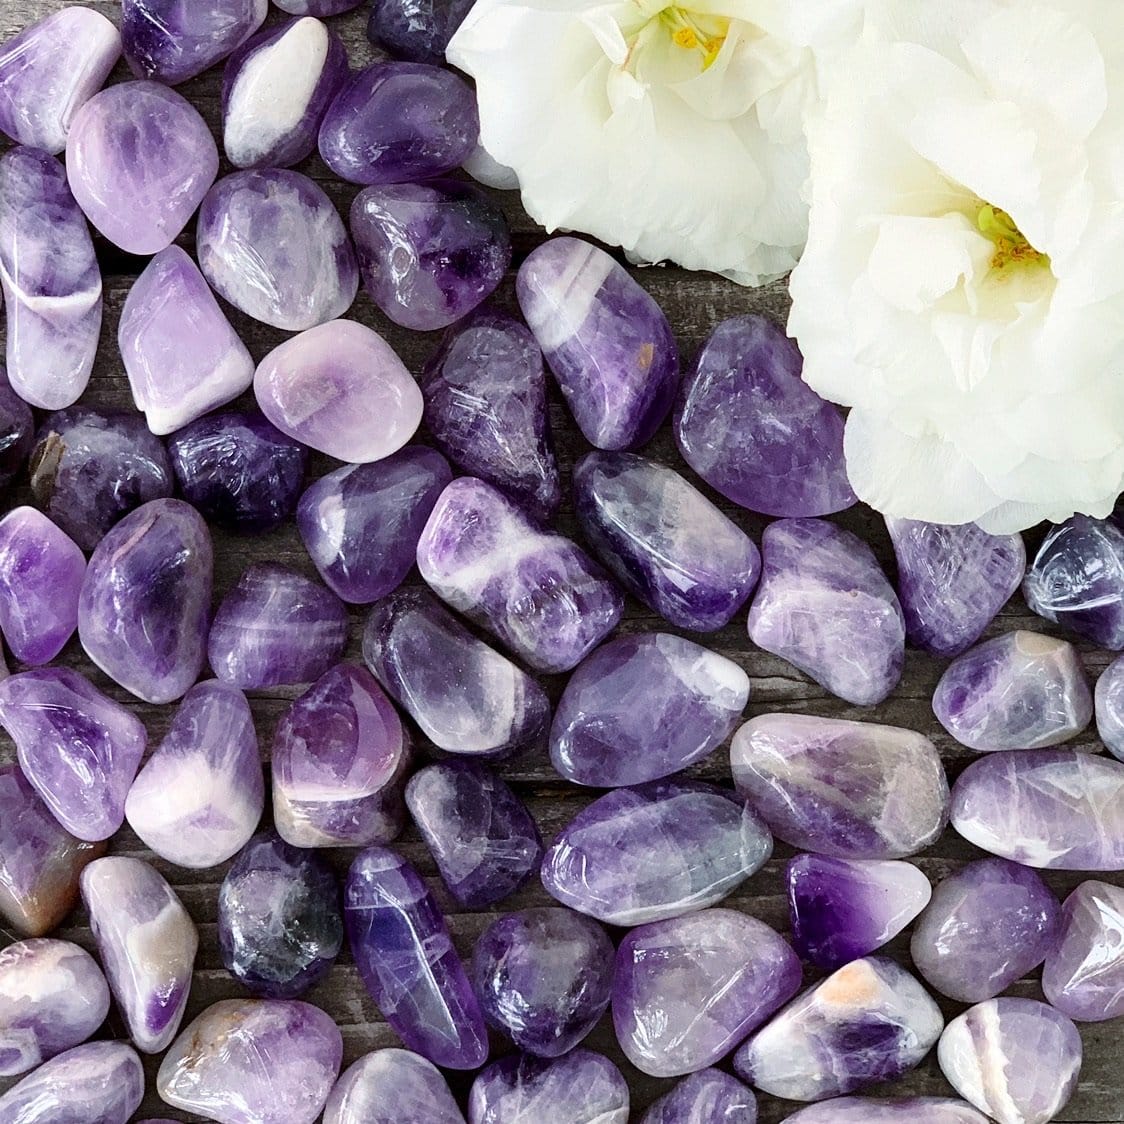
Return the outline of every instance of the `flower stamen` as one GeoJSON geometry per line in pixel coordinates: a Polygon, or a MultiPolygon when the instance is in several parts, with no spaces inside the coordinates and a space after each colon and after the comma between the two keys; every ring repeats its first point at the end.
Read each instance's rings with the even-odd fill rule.
{"type": "Polygon", "coordinates": [[[991,269],[1001,273],[1020,267],[1041,267],[1050,268],[1050,259],[1048,255],[1036,249],[1022,233],[1012,218],[1008,213],[982,201],[976,215],[977,229],[997,247],[990,263],[991,269]]]}
{"type": "Polygon", "coordinates": [[[728,17],[700,14],[675,5],[670,5],[659,12],[658,18],[671,32],[672,41],[681,48],[700,52],[703,57],[703,70],[708,69],[716,60],[729,33],[731,21],[728,17]]]}

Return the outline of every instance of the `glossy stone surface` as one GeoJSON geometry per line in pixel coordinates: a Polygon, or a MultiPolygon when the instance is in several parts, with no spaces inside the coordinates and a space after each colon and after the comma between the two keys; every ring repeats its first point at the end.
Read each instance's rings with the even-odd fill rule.
{"type": "Polygon", "coordinates": [[[200,208],[197,231],[197,250],[200,268],[213,288],[234,306],[259,321],[290,331],[302,331],[344,315],[358,293],[358,273],[353,250],[339,214],[324,191],[306,176],[286,169],[258,169],[237,172],[220,180],[207,194],[200,208]]]}
{"type": "Polygon", "coordinates": [[[472,5],[470,0],[376,0],[371,11],[368,27],[368,37],[377,44],[382,44],[395,55],[409,61],[436,64],[444,63],[446,47],[472,5]]]}
{"type": "Polygon", "coordinates": [[[898,571],[897,588],[910,643],[934,655],[949,657],[959,655],[976,641],[1021,584],[1026,568],[1026,553],[1021,535],[993,536],[971,523],[954,526],[888,517],[885,522],[896,556],[898,571]]]}
{"type": "Polygon", "coordinates": [[[479,137],[479,120],[474,92],[459,75],[439,67],[405,62],[379,61],[354,74],[338,93],[324,117],[319,136],[319,151],[327,166],[342,178],[361,185],[410,183],[442,175],[456,169],[476,147],[479,137]]]}
{"type": "Polygon", "coordinates": [[[958,778],[952,792],[951,823],[962,836],[984,850],[1031,867],[1070,870],[1124,870],[1124,763],[1075,751],[1059,750],[1016,751],[987,757],[971,764],[958,778]]]}
{"type": "Polygon", "coordinates": [[[624,599],[595,563],[572,541],[538,526],[513,502],[485,482],[464,476],[453,481],[440,496],[418,544],[417,561],[423,578],[444,601],[499,637],[506,646],[535,669],[546,672],[570,671],[619,623],[624,599]]]}
{"type": "Polygon", "coordinates": [[[726,320],[714,329],[680,390],[674,421],[676,442],[685,460],[711,487],[741,506],[772,516],[797,517],[826,515],[852,506],[857,500],[848,483],[843,452],[843,418],[837,408],[821,399],[802,379],[802,355],[782,329],[763,316],[751,315],[726,320]]]}
{"type": "Polygon", "coordinates": [[[209,662],[218,679],[245,689],[311,682],[328,671],[343,655],[348,625],[346,609],[336,596],[317,582],[277,563],[258,562],[248,566],[220,604],[211,627],[207,645],[209,662]]]}
{"type": "Polygon", "coordinates": [[[422,445],[409,445],[378,463],[343,467],[316,480],[302,495],[297,512],[297,526],[302,540],[323,581],[343,600],[353,604],[371,604],[395,590],[414,567],[418,539],[439,495],[453,477],[442,455],[422,445]]]}
{"type": "Polygon", "coordinates": [[[585,437],[597,448],[614,450],[640,446],[652,437],[669,412],[679,383],[678,349],[666,316],[649,294],[606,252],[577,238],[553,238],[532,252],[520,268],[517,280],[517,295],[522,312],[559,384],[568,405],[585,437]]]}
{"type": "Polygon", "coordinates": [[[195,509],[177,499],[159,499],[146,504],[127,515],[102,539],[90,558],[79,604],[79,637],[89,657],[113,680],[146,702],[162,704],[181,698],[198,679],[205,660],[213,578],[213,550],[209,531],[195,509]]]}
{"type": "Polygon", "coordinates": [[[132,285],[122,310],[117,339],[136,406],[145,414],[150,430],[159,435],[169,434],[242,394],[251,385],[255,366],[249,352],[226,317],[197,266],[184,250],[174,244],[155,256],[132,285]]]}
{"type": "Polygon", "coordinates": [[[752,809],[732,793],[704,783],[685,780],[666,780],[612,791],[589,804],[558,834],[542,865],[542,882],[548,893],[567,906],[614,925],[631,926],[670,918],[715,904],[766,863],[772,851],[772,837],[752,809]]]}
{"type": "Polygon", "coordinates": [[[762,714],[741,727],[732,741],[731,762],[736,788],[747,797],[778,837],[793,846],[839,859],[891,859],[907,857],[938,839],[948,820],[949,790],[941,759],[932,743],[920,733],[895,727],[795,714],[762,714]]]}
{"type": "Polygon", "coordinates": [[[430,850],[446,886],[461,905],[467,908],[481,908],[509,897],[537,873],[543,856],[543,844],[534,820],[522,802],[500,778],[478,764],[461,761],[433,764],[413,775],[406,789],[406,801],[414,822],[430,850]]]}
{"type": "Polygon", "coordinates": [[[538,683],[503,655],[479,640],[425,588],[401,588],[374,606],[363,634],[363,658],[386,690],[437,747],[449,753],[495,757],[507,755],[541,741],[550,719],[549,701],[538,683]]]}
{"type": "Polygon", "coordinates": [[[91,223],[113,244],[132,254],[153,254],[166,248],[178,237],[215,180],[219,165],[218,151],[207,125],[196,109],[180,95],[155,82],[144,81],[112,85],[89,100],[74,115],[66,149],[67,176],[73,195],[91,223]]]}
{"type": "Polygon", "coordinates": [[[756,1099],[753,1092],[732,1076],[715,1069],[707,1068],[682,1080],[669,1092],[652,1104],[641,1118],[639,1124],[755,1124],[757,1117],[756,1099]]]}
{"type": "Polygon", "coordinates": [[[846,1097],[831,1099],[799,1110],[786,1119],[797,1124],[894,1124],[899,1121],[911,1124],[988,1124],[988,1118],[963,1101],[939,1097],[883,1098],[846,1097]]]}
{"type": "Polygon", "coordinates": [[[340,1069],[343,1049],[341,1034],[329,1016],[316,1007],[297,1001],[244,999],[220,1001],[207,1009],[185,1029],[166,1055],[158,1073],[156,1087],[162,1099],[170,1105],[225,1124],[312,1124],[319,1117],[340,1069]]]}
{"type": "Polygon", "coordinates": [[[1058,939],[1047,955],[1042,977],[1043,989],[1050,1003],[1072,1019],[1083,1021],[1103,1021],[1124,1014],[1124,888],[1093,880],[1082,882],[1063,903],[1058,939]]]}
{"type": "Polygon", "coordinates": [[[22,473],[25,468],[34,442],[35,422],[29,407],[11,388],[5,372],[0,368],[0,487],[5,486],[22,473]]]}
{"type": "Polygon", "coordinates": [[[308,451],[298,442],[284,434],[256,411],[212,414],[190,423],[169,440],[169,451],[177,482],[185,498],[210,522],[240,532],[260,532],[277,526],[293,515],[303,484],[308,461],[308,451]]]}
{"type": "Polygon", "coordinates": [[[550,430],[542,353],[528,329],[513,317],[500,312],[482,311],[464,324],[452,327],[419,380],[425,400],[424,422],[439,448],[458,468],[499,488],[541,521],[551,519],[561,503],[561,483],[550,430]]]}
{"type": "Polygon", "coordinates": [[[441,1072],[419,1055],[402,1049],[381,1049],[365,1055],[344,1072],[333,1089],[325,1109],[324,1124],[466,1124],[441,1072]]]}
{"type": "Polygon", "coordinates": [[[128,823],[147,847],[170,862],[192,869],[206,869],[228,860],[244,846],[256,829],[264,808],[264,779],[252,714],[244,695],[237,688],[212,680],[192,687],[176,710],[166,736],[140,771],[129,792],[125,807],[128,823]]]}
{"type": "Polygon", "coordinates": [[[939,882],[929,905],[916,924],[911,941],[911,956],[919,972],[934,989],[959,1001],[972,1004],[993,997],[1040,965],[1056,941],[1061,910],[1056,898],[1033,870],[1003,859],[992,858],[973,861],[939,882]]]}
{"type": "Polygon", "coordinates": [[[360,853],[351,865],[346,884],[344,914],[351,950],[363,981],[379,1009],[406,1046],[445,1069],[475,1069],[486,1060],[488,1052],[487,1033],[479,1005],[454,945],[442,913],[415,869],[393,851],[375,847],[360,853]]]}
{"type": "Polygon", "coordinates": [[[918,868],[906,862],[849,860],[806,854],[790,859],[785,872],[794,946],[802,958],[829,971],[876,951],[900,933],[928,905],[933,891],[928,879],[918,868]]]}
{"type": "Polygon", "coordinates": [[[274,0],[274,5],[282,11],[295,15],[307,15],[317,17],[324,17],[337,15],[351,10],[358,6],[361,0],[274,0]]]}
{"type": "Polygon", "coordinates": [[[659,1077],[683,1076],[718,1062],[798,991],[801,983],[801,964],[789,945],[769,926],[743,913],[715,908],[638,927],[626,935],[617,950],[613,986],[613,1021],[618,1041],[629,1060],[644,1073],[659,1077]]]}
{"type": "Polygon", "coordinates": [[[5,306],[7,329],[7,373],[12,389],[31,406],[53,410],[72,405],[85,391],[93,366],[102,323],[102,280],[87,222],[68,186],[66,171],[58,160],[37,149],[16,147],[0,158],[0,280],[5,306]]]}
{"type": "Polygon", "coordinates": [[[749,638],[759,647],[792,663],[831,693],[855,705],[872,706],[884,700],[898,683],[904,662],[905,625],[898,599],[868,545],[849,531],[819,519],[783,519],[768,525],[762,538],[763,574],[748,616],[749,638]]]}
{"type": "Polygon", "coordinates": [[[414,434],[422,418],[423,403],[420,390],[395,352],[377,332],[355,321],[335,320],[311,329],[281,344],[261,360],[254,378],[254,394],[263,413],[282,432],[312,448],[350,463],[365,463],[384,459],[400,449],[414,434]],[[379,418],[379,425],[371,425],[372,418],[379,418]]]}
{"type": "Polygon", "coordinates": [[[319,854],[291,846],[272,833],[257,836],[242,850],[222,882],[218,898],[218,944],[224,967],[253,994],[278,999],[297,998],[326,976],[342,947],[344,933],[339,887],[331,866],[319,854]]]}
{"type": "Polygon", "coordinates": [[[941,1069],[960,1095],[1001,1124],[1047,1124],[1065,1107],[1076,1089],[1082,1060],[1082,1043],[1076,1028],[1068,1018],[1044,1004],[1029,999],[1001,998],[979,1004],[950,1022],[939,1040],[938,1057],[941,1069]]]}
{"type": "Polygon", "coordinates": [[[288,708],[277,727],[272,751],[273,807],[278,832],[289,843],[301,847],[360,846],[389,842],[399,834],[405,817],[401,791],[410,760],[410,743],[395,709],[367,669],[341,663],[327,672],[288,708]]]}
{"type": "Polygon", "coordinates": [[[1117,657],[1098,678],[1094,695],[1097,732],[1109,752],[1124,762],[1124,657],[1117,657]]]}

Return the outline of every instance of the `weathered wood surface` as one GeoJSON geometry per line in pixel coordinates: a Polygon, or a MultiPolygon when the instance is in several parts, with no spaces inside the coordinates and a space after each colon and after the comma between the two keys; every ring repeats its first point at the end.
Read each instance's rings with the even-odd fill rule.
{"type": "MultiPolygon", "coordinates": [[[[835,699],[780,660],[753,648],[745,633],[743,613],[728,628],[703,639],[740,663],[752,678],[754,692],[746,717],[775,709],[879,721],[920,729],[937,743],[954,777],[974,755],[951,740],[931,716],[930,696],[944,664],[915,651],[908,652],[903,681],[890,700],[873,710],[861,710],[835,699]]],[[[754,292],[706,275],[654,268],[636,274],[668,313],[688,363],[714,324],[729,316],[755,310],[784,321],[788,300],[782,283],[754,292]]],[[[216,943],[216,892],[226,867],[204,872],[185,871],[154,858],[126,828],[112,841],[113,852],[152,859],[176,889],[201,930],[201,947],[187,1017],[192,1018],[214,1001],[245,994],[223,969],[216,943]]],[[[1124,1028],[1120,1021],[1081,1027],[1086,1057],[1079,1090],[1059,1119],[1074,1124],[1124,1123],[1124,1028]]],[[[368,1050],[396,1042],[364,990],[346,951],[326,981],[305,997],[329,1011],[344,1032],[347,1065],[368,1050]]],[[[119,313],[133,276],[143,264],[99,241],[106,283],[106,318],[97,365],[85,402],[102,407],[132,407],[115,342],[119,313]]],[[[547,841],[592,795],[559,782],[541,750],[501,769],[532,808],[547,841]]],[[[232,585],[245,565],[257,558],[275,559],[313,573],[293,528],[255,538],[216,535],[216,600],[232,585]]],[[[417,864],[447,911],[460,950],[468,956],[478,934],[499,912],[551,902],[537,884],[489,912],[459,912],[438,879],[433,862],[414,831],[408,830],[398,845],[417,864]]],[[[726,902],[784,930],[788,929],[782,870],[792,851],[781,844],[771,862],[726,902]]],[[[413,372],[419,372],[438,341],[435,336],[408,332],[391,325],[362,294],[351,315],[384,333],[413,372]]],[[[75,641],[60,660],[78,668],[143,718],[154,747],[166,731],[172,709],[138,704],[92,667],[75,641]]],[[[587,1043],[620,1063],[633,1088],[634,1118],[671,1083],[644,1077],[623,1059],[606,1018],[587,1043]]],[[[951,832],[916,862],[934,882],[980,853],[951,832]]],[[[0,40],[67,4],[65,0],[0,0],[0,40]]],[[[932,1054],[919,1069],[893,1085],[871,1091],[880,1095],[952,1095],[932,1054]]],[[[298,690],[257,692],[251,700],[265,758],[279,716],[298,690]]],[[[870,542],[892,575],[892,555],[881,519],[867,508],[855,508],[837,520],[870,542]]],[[[556,396],[550,408],[564,474],[588,448],[556,396]]],[[[364,36],[366,6],[331,22],[345,39],[353,64],[362,65],[377,55],[364,36]]],[[[220,71],[215,70],[179,88],[201,109],[218,136],[220,71]]],[[[497,194],[514,230],[517,262],[543,236],[519,206],[517,196],[497,194]]],[[[286,336],[232,311],[232,319],[258,360],[286,336]]],[[[1053,631],[1016,597],[989,630],[991,635],[1019,627],[1053,631]]],[[[315,157],[301,169],[324,183],[344,216],[358,188],[337,183],[315,157]]],[[[163,1106],[153,1090],[157,1059],[149,1059],[149,1091],[138,1117],[194,1118],[163,1106]]],[[[722,749],[690,771],[695,776],[729,784],[728,755],[722,749]]],[[[669,628],[648,610],[631,601],[621,631],[669,628]]],[[[667,428],[646,449],[648,455],[683,468],[667,428]]],[[[774,1124],[799,1106],[768,1097],[760,1097],[762,1124],[774,1124]]],[[[58,934],[90,948],[91,938],[83,912],[77,911],[58,934]]],[[[723,509],[758,539],[765,521],[714,497],[723,509]]],[[[1060,897],[1083,880],[1080,874],[1056,873],[1045,878],[1060,897]]],[[[1110,659],[1106,653],[1081,646],[1090,678],[1098,675],[1110,659]]],[[[347,659],[358,661],[363,613],[356,611],[347,659]]],[[[1012,988],[1012,993],[1042,998],[1036,974],[1012,988]]],[[[888,952],[908,965],[908,933],[891,944],[888,952]]],[[[115,0],[91,0],[90,5],[116,20],[119,8],[115,0]]],[[[343,849],[328,853],[342,875],[352,855],[343,849]]],[[[497,296],[500,304],[514,309],[511,277],[497,296]]],[[[12,743],[0,733],[0,763],[14,758],[12,743]]],[[[451,1082],[460,1097],[467,1095],[468,1078],[453,1074],[451,1082]]],[[[576,532],[568,506],[558,520],[563,532],[576,532]]],[[[316,458],[312,472],[318,476],[332,467],[327,458],[316,458]]],[[[113,1015],[107,1033],[124,1036],[120,1020],[113,1015]]],[[[555,699],[564,681],[557,676],[546,684],[555,699]]],[[[963,1008],[952,1002],[941,1002],[949,1018],[963,1008]]],[[[8,502],[26,502],[27,492],[21,488],[8,502]]],[[[1076,744],[1088,744],[1094,735],[1088,731],[1076,744]]],[[[119,66],[114,81],[129,77],[119,66]]],[[[191,247],[191,229],[180,240],[191,247]]],[[[1124,874],[1107,877],[1124,885],[1124,874]]],[[[419,735],[423,756],[430,752],[419,735]]]]}

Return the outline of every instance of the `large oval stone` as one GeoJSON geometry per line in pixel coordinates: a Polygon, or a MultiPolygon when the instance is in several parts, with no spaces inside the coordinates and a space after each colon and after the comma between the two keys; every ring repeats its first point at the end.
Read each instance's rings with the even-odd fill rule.
{"type": "Polygon", "coordinates": [[[1124,888],[1099,881],[1082,882],[1063,903],[1058,939],[1047,955],[1042,978],[1043,990],[1052,1005],[1073,1019],[1081,1021],[1103,1021],[1124,1014],[1124,888]]]}
{"type": "Polygon", "coordinates": [[[419,1055],[400,1049],[381,1049],[365,1055],[346,1070],[334,1087],[325,1108],[324,1124],[466,1124],[443,1076],[437,1068],[419,1055]]]}

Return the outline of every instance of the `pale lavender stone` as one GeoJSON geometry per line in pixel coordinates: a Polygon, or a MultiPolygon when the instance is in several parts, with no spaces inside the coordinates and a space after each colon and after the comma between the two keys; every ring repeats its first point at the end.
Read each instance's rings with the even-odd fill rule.
{"type": "Polygon", "coordinates": [[[837,408],[823,400],[801,379],[803,360],[795,342],[787,338],[783,330],[764,317],[755,315],[727,319],[713,330],[681,388],[674,418],[675,438],[685,461],[712,487],[741,506],[772,516],[799,517],[826,515],[852,506],[857,501],[847,479],[843,450],[843,419],[837,408]]]}
{"type": "Polygon", "coordinates": [[[0,487],[6,486],[23,473],[34,443],[35,421],[30,408],[11,388],[5,371],[0,367],[0,487]]]}
{"type": "Polygon", "coordinates": [[[343,1050],[342,1035],[332,1019],[318,1008],[299,1001],[245,999],[220,1001],[207,1009],[186,1028],[164,1058],[155,1083],[160,1096],[169,1105],[226,1124],[311,1124],[318,1119],[340,1070],[343,1050]]]}
{"type": "Polygon", "coordinates": [[[37,149],[16,147],[0,158],[0,281],[6,309],[7,335],[7,374],[12,389],[31,406],[53,410],[72,405],[86,389],[95,358],[102,322],[102,280],[87,222],[68,186],[66,172],[59,161],[37,149]]]}
{"type": "Polygon", "coordinates": [[[736,663],[687,639],[664,633],[648,633],[614,638],[592,653],[572,674],[556,709],[550,737],[551,761],[561,776],[576,783],[596,787],[613,787],[640,783],[668,776],[708,756],[731,734],[750,697],[750,679],[736,663]]]}
{"type": "Polygon", "coordinates": [[[1094,696],[1096,722],[1098,734],[1108,751],[1124,762],[1124,656],[1113,661],[1097,680],[1094,696]]]}
{"type": "Polygon", "coordinates": [[[642,1072],[659,1077],[680,1076],[700,1070],[721,1060],[799,990],[802,975],[800,961],[786,942],[772,928],[746,914],[724,909],[713,909],[641,926],[628,933],[617,950],[613,986],[613,1020],[617,1039],[628,1059],[642,1072]]]}
{"type": "Polygon", "coordinates": [[[1082,1044],[1077,1029],[1068,1018],[1045,1004],[1030,999],[998,998],[977,1005],[950,1022],[941,1037],[937,1055],[942,1072],[960,1095],[1000,1124],[1046,1124],[1060,1113],[1076,1090],[1082,1061],[1082,1044]]]}
{"type": "Polygon", "coordinates": [[[668,1093],[652,1104],[641,1118],[639,1124],[755,1124],[757,1117],[757,1104],[753,1092],[732,1076],[715,1069],[708,1068],[691,1075],[681,1081],[668,1093]]]}
{"type": "Polygon", "coordinates": [[[885,521],[897,559],[898,575],[897,590],[905,618],[908,640],[914,645],[935,655],[949,657],[958,655],[974,644],[1021,584],[1026,568],[1026,553],[1021,535],[993,536],[971,523],[953,526],[889,517],[885,521]]]}
{"type": "Polygon", "coordinates": [[[931,741],[920,733],[895,727],[794,714],[777,713],[757,716],[741,728],[734,737],[730,755],[735,785],[749,800],[778,837],[795,847],[838,858],[857,859],[894,859],[910,856],[935,842],[948,822],[949,790],[941,759],[931,741]]]}
{"type": "Polygon", "coordinates": [[[165,1050],[177,1033],[187,1003],[199,939],[195,924],[170,886],[152,866],[138,859],[111,855],[91,863],[81,876],[81,892],[113,996],[137,1048],[151,1055],[165,1050]]]}
{"type": "Polygon", "coordinates": [[[131,287],[122,310],[118,333],[118,344],[136,407],[144,413],[152,433],[166,435],[241,395],[252,383],[255,367],[249,352],[233,329],[195,263],[181,247],[170,246],[153,258],[131,287]]]}
{"type": "Polygon", "coordinates": [[[541,875],[545,890],[565,905],[614,925],[630,926],[671,918],[716,904],[765,864],[772,851],[772,837],[750,806],[730,792],[698,781],[667,780],[614,790],[587,806],[559,833],[544,859],[541,875]]]}
{"type": "Polygon", "coordinates": [[[1042,978],[1043,990],[1051,1004],[1071,1018],[1080,1021],[1099,1022],[1124,1014],[1124,888],[1099,881],[1082,882],[1063,903],[1058,939],[1047,955],[1042,978]]]}
{"type": "Polygon", "coordinates": [[[951,824],[964,838],[984,850],[1030,867],[1069,870],[1124,871],[1124,763],[1076,751],[1060,749],[1007,752],[986,757],[971,764],[958,778],[952,792],[951,824]]]}
{"type": "Polygon", "coordinates": [[[79,595],[87,563],[78,545],[35,508],[19,507],[0,520],[0,628],[13,657],[22,663],[36,665],[48,663],[60,653],[77,628],[79,595]]]}
{"type": "Polygon", "coordinates": [[[466,1124],[443,1076],[437,1068],[420,1055],[402,1049],[381,1049],[365,1055],[344,1072],[329,1096],[324,1115],[324,1124],[466,1124]]]}
{"type": "Polygon", "coordinates": [[[928,907],[917,922],[911,940],[911,957],[921,975],[935,990],[966,1004],[994,997],[1042,963],[1057,937],[1061,911],[1058,901],[1033,870],[1003,859],[991,858],[972,862],[951,874],[938,884],[928,907]]]}
{"type": "Polygon", "coordinates": [[[375,0],[370,16],[367,33],[372,42],[383,45],[395,55],[413,62],[440,64],[444,62],[448,43],[472,6],[471,0],[375,0]]]}
{"type": "Polygon", "coordinates": [[[988,1118],[963,1101],[940,1097],[879,1098],[846,1097],[830,1099],[802,1109],[788,1117],[785,1124],[888,1124],[989,1124],[988,1118]]]}
{"type": "Polygon", "coordinates": [[[279,563],[258,562],[246,567],[234,588],[226,594],[214,616],[207,644],[208,660],[218,679],[245,689],[309,683],[323,675],[341,658],[347,639],[348,620],[346,609],[337,597],[319,583],[279,563]]]}
{"type": "Polygon", "coordinates": [[[194,509],[180,500],[160,499],[143,505],[124,518],[104,537],[90,558],[79,604],[79,636],[87,654],[110,678],[146,702],[164,704],[182,697],[198,679],[205,660],[213,577],[213,550],[208,528],[194,509]]]}
{"type": "Polygon", "coordinates": [[[276,7],[284,12],[300,16],[328,17],[344,13],[358,7],[362,0],[273,0],[276,7]]]}
{"type": "Polygon", "coordinates": [[[214,680],[192,687],[177,709],[165,738],[140,771],[129,792],[125,807],[127,820],[140,839],[159,856],[180,866],[195,869],[210,868],[228,860],[244,846],[256,829],[264,808],[264,778],[252,715],[244,695],[238,689],[214,680]]]}
{"type": "Polygon", "coordinates": [[[218,151],[208,127],[196,109],[180,95],[155,82],[141,81],[113,85],[93,97],[74,115],[66,149],[67,174],[73,195],[91,223],[113,244],[132,254],[153,254],[166,248],[178,237],[215,180],[219,165],[218,151]]]}
{"type": "Polygon", "coordinates": [[[850,532],[819,519],[782,519],[767,526],[761,543],[765,566],[748,618],[748,633],[753,643],[793,664],[830,692],[855,705],[868,706],[884,701],[898,683],[904,662],[905,625],[899,601],[868,545],[850,532]]]}
{"type": "Polygon", "coordinates": [[[651,296],[607,252],[577,238],[553,238],[532,252],[518,271],[517,293],[522,312],[538,341],[578,425],[589,442],[601,450],[639,447],[651,438],[669,413],[679,382],[678,348],[667,318],[651,296]]]}
{"type": "Polygon", "coordinates": [[[67,831],[91,843],[108,838],[118,830],[124,819],[124,802],[146,746],[146,732],[140,720],[94,687],[86,678],[70,668],[41,668],[0,680],[0,723],[14,741],[24,775],[67,831]]]}
{"type": "Polygon", "coordinates": [[[496,635],[508,648],[538,671],[559,672],[572,669],[618,624],[623,608],[623,597],[595,563],[572,541],[536,525],[516,504],[485,482],[464,476],[453,481],[440,496],[418,544],[417,563],[424,579],[444,601],[496,635]]]}

